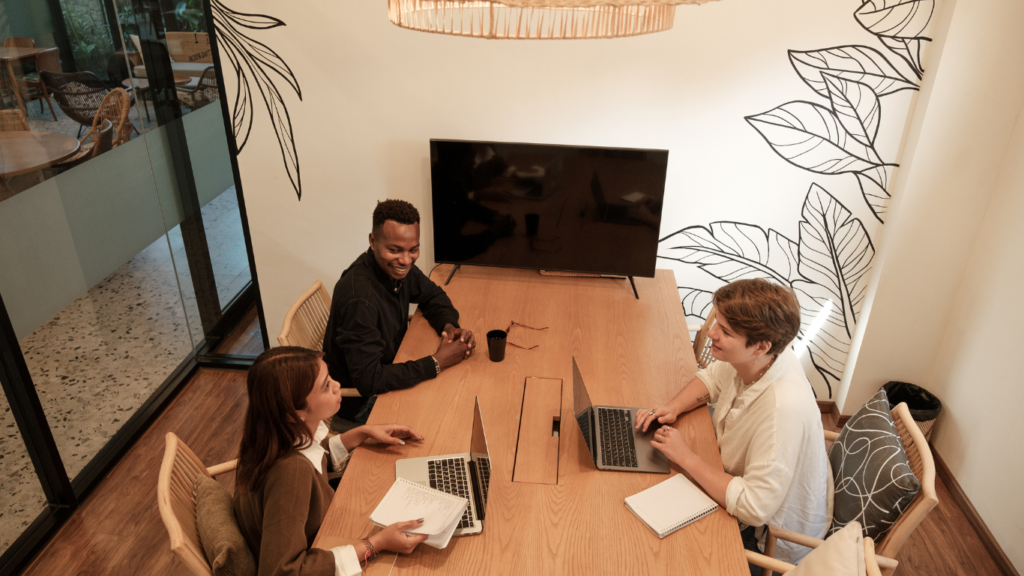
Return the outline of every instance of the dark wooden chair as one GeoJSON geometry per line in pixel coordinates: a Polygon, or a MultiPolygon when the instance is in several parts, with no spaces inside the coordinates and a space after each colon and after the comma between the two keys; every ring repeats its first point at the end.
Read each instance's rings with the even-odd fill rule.
{"type": "Polygon", "coordinates": [[[40,99],[40,112],[44,112],[43,103],[44,99],[49,108],[55,122],[57,119],[50,96],[40,74],[43,71],[58,73],[62,72],[58,48],[50,48],[36,53],[36,72],[29,73],[17,79],[17,86],[26,88],[28,99],[40,99]]]}
{"type": "Polygon", "coordinates": [[[219,96],[218,87],[216,77],[215,68],[212,65],[204,70],[198,81],[197,86],[190,88],[180,88],[177,90],[179,99],[183,106],[189,107],[194,111],[210,103],[218,100],[219,96]]]}

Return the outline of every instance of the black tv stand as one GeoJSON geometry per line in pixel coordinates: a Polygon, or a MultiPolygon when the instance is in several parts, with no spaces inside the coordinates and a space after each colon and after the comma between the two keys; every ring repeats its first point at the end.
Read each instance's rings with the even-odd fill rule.
{"type": "Polygon", "coordinates": [[[640,299],[639,298],[635,283],[633,276],[628,276],[630,283],[636,299],[640,299]]]}
{"type": "Polygon", "coordinates": [[[454,275],[459,269],[461,266],[461,264],[456,264],[448,276],[443,286],[447,286],[454,275]]]}

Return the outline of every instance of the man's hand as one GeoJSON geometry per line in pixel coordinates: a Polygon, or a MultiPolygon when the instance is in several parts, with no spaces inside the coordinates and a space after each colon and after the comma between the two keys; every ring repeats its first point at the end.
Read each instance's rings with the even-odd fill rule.
{"type": "Polygon", "coordinates": [[[467,345],[468,349],[464,354],[467,358],[472,352],[476,345],[474,336],[472,331],[458,328],[449,323],[445,325],[442,334],[442,342],[446,341],[451,342],[457,340],[467,345]]]}
{"type": "Polygon", "coordinates": [[[459,339],[449,339],[447,334],[443,334],[441,342],[434,357],[442,369],[448,368],[457,364],[469,356],[471,349],[467,343],[459,339]]]}

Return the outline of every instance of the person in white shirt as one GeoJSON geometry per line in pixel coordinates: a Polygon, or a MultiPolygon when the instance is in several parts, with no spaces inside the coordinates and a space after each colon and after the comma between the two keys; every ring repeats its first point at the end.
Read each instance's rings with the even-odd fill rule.
{"type": "Polygon", "coordinates": [[[326,476],[326,471],[339,469],[349,456],[349,452],[370,437],[384,445],[404,445],[404,439],[422,440],[421,436],[409,427],[394,424],[364,425],[327,439],[327,426],[321,421],[337,412],[341,401],[340,385],[330,377],[321,353],[297,347],[278,347],[264,352],[254,361],[247,378],[248,399],[237,471],[233,506],[240,530],[256,560],[259,576],[355,576],[381,549],[409,554],[427,536],[407,533],[422,524],[422,519],[393,524],[354,545],[339,546],[328,550],[313,548],[312,544],[334,496],[326,476]]]}
{"type": "MultiPolygon", "coordinates": [[[[651,426],[658,426],[651,444],[687,473],[718,503],[739,520],[746,544],[752,547],[754,528],[768,524],[823,539],[831,519],[828,467],[819,408],[798,358],[789,347],[800,329],[800,307],[793,290],[761,279],[735,281],[717,290],[713,296],[718,318],[708,333],[715,362],[698,372],[669,403],[636,413],[636,427],[645,431],[651,426]],[[709,403],[716,405],[712,417],[725,471],[717,470],[695,454],[672,424],[680,414],[709,403]]],[[[779,541],[775,557],[796,564],[810,549],[779,541]]],[[[758,548],[763,551],[765,530],[759,529],[758,548]]]]}

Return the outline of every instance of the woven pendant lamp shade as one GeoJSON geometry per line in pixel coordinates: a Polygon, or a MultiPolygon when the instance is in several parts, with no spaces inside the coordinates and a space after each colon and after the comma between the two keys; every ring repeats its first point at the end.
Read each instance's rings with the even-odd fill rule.
{"type": "Polygon", "coordinates": [[[398,26],[424,32],[493,39],[580,39],[626,37],[663,31],[672,28],[676,4],[701,4],[711,0],[505,0],[501,3],[482,0],[388,0],[390,21],[398,26]]]}

